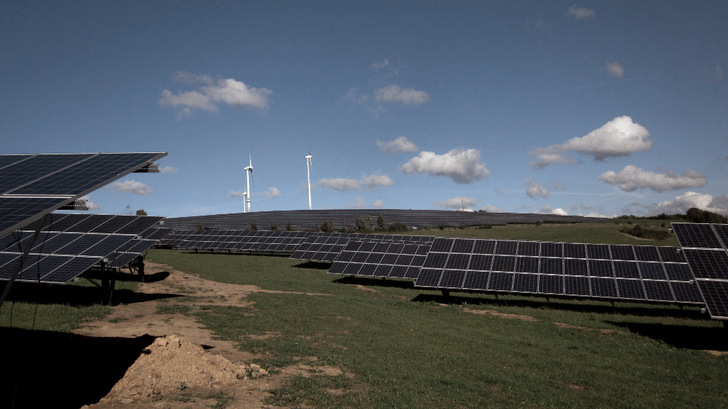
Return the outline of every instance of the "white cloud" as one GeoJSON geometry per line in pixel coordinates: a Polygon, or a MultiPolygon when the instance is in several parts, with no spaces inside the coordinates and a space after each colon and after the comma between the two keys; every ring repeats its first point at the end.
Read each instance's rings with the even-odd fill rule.
{"type": "Polygon", "coordinates": [[[372,207],[377,208],[384,208],[384,202],[381,200],[377,200],[372,203],[372,207]]]}
{"type": "Polygon", "coordinates": [[[324,178],[319,180],[318,184],[323,187],[341,191],[356,190],[360,188],[360,183],[356,180],[345,178],[324,178]]]}
{"type": "Polygon", "coordinates": [[[550,196],[550,192],[548,188],[544,186],[533,181],[534,180],[530,178],[525,181],[526,193],[529,197],[533,198],[538,196],[540,197],[547,198],[550,196]]]}
{"type": "Polygon", "coordinates": [[[555,209],[548,205],[545,205],[540,207],[540,212],[542,213],[560,215],[568,215],[568,212],[561,208],[555,208],[555,209]]]}
{"type": "Polygon", "coordinates": [[[618,62],[608,62],[604,68],[609,75],[616,78],[624,78],[624,67],[618,62]]]}
{"type": "Polygon", "coordinates": [[[277,188],[273,187],[270,187],[268,191],[263,194],[265,197],[272,198],[279,198],[280,196],[280,192],[277,188]]]}
{"type": "Polygon", "coordinates": [[[159,169],[160,173],[164,173],[168,174],[175,173],[177,172],[177,168],[171,167],[172,166],[168,166],[160,168],[159,169]]]}
{"type": "Polygon", "coordinates": [[[362,197],[357,197],[356,201],[353,203],[349,205],[347,205],[347,208],[356,208],[354,209],[364,208],[366,205],[364,199],[360,198],[362,197]]]}
{"type": "Polygon", "coordinates": [[[410,141],[404,136],[400,136],[395,139],[391,141],[386,142],[382,142],[377,140],[376,144],[379,149],[384,152],[390,153],[411,152],[416,152],[418,149],[416,145],[410,141]]]}
{"type": "Polygon", "coordinates": [[[578,162],[574,159],[566,157],[564,153],[556,146],[552,146],[547,148],[537,148],[530,152],[530,156],[535,156],[540,159],[532,163],[533,167],[537,169],[541,169],[549,165],[556,164],[574,164],[578,162]]]}
{"type": "Polygon", "coordinates": [[[436,201],[435,203],[439,206],[444,208],[456,210],[471,211],[477,206],[477,202],[474,198],[457,196],[443,201],[436,201]]]}
{"type": "Polygon", "coordinates": [[[371,174],[373,175],[365,176],[361,179],[360,183],[363,189],[368,190],[376,188],[378,186],[390,186],[394,184],[393,180],[387,175],[371,174]]]}
{"type": "Polygon", "coordinates": [[[659,192],[689,188],[704,187],[707,183],[706,177],[696,170],[689,169],[681,175],[677,176],[671,170],[665,174],[644,171],[640,168],[629,164],[618,173],[611,171],[606,172],[599,176],[599,180],[610,184],[619,186],[620,189],[629,192],[642,188],[647,188],[659,192]]]}
{"type": "Polygon", "coordinates": [[[728,215],[728,196],[721,196],[715,197],[709,194],[703,194],[689,191],[682,195],[676,196],[674,200],[665,201],[653,204],[647,207],[647,215],[657,215],[662,213],[669,214],[684,214],[689,209],[694,207],[723,215],[728,215]]]}
{"type": "Polygon", "coordinates": [[[84,201],[88,210],[99,210],[100,206],[91,200],[89,196],[87,195],[80,197],[78,200],[84,201]]]}
{"type": "Polygon", "coordinates": [[[379,62],[375,62],[371,64],[371,66],[374,70],[378,72],[387,67],[390,65],[389,60],[385,58],[383,61],[379,62]]]}
{"type": "Polygon", "coordinates": [[[197,90],[175,93],[166,89],[162,91],[162,96],[160,100],[160,105],[172,107],[177,111],[178,117],[183,118],[189,116],[194,112],[199,110],[211,112],[217,111],[220,104],[225,104],[240,108],[254,107],[263,109],[268,107],[268,97],[273,92],[265,88],[258,88],[250,87],[244,83],[231,78],[214,80],[210,76],[187,73],[177,73],[174,78],[182,82],[190,84],[199,83],[206,84],[197,90]]]}
{"type": "Polygon", "coordinates": [[[128,179],[122,182],[114,182],[109,186],[121,192],[127,192],[136,194],[141,195],[147,195],[153,193],[153,189],[141,182],[136,181],[128,179]]]}
{"type": "Polygon", "coordinates": [[[568,10],[567,15],[572,17],[578,20],[588,19],[596,15],[595,11],[591,9],[578,7],[572,5],[568,10]]]}
{"type": "Polygon", "coordinates": [[[403,89],[396,85],[389,85],[389,86],[381,88],[375,91],[374,97],[376,102],[381,102],[400,103],[406,105],[420,105],[429,102],[430,96],[426,92],[410,88],[403,89]]]}
{"type": "Polygon", "coordinates": [[[323,187],[340,191],[359,190],[357,189],[372,190],[379,186],[390,186],[394,184],[393,180],[387,175],[374,174],[367,176],[363,176],[361,180],[357,180],[346,178],[326,178],[319,180],[318,184],[323,187]]]}
{"type": "Polygon", "coordinates": [[[230,191],[229,193],[231,197],[237,198],[244,197],[245,193],[244,191],[230,191]]]}
{"type": "Polygon", "coordinates": [[[582,137],[575,137],[560,145],[553,145],[546,148],[535,148],[529,155],[536,156],[541,160],[532,163],[535,168],[540,169],[551,164],[566,164],[575,162],[563,155],[567,151],[572,151],[591,156],[598,161],[620,156],[627,156],[637,151],[649,150],[652,145],[649,131],[638,123],[633,122],[632,118],[628,116],[621,116],[615,118],[597,129],[582,137]]]}
{"type": "Polygon", "coordinates": [[[489,176],[490,172],[480,160],[480,151],[476,149],[456,149],[442,155],[427,151],[420,152],[420,154],[401,166],[401,170],[406,174],[421,173],[428,173],[435,176],[447,176],[457,183],[471,183],[484,177],[489,176]]]}

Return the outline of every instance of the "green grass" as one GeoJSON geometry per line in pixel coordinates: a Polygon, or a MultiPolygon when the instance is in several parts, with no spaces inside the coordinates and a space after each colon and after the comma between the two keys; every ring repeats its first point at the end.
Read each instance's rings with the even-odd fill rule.
{"type": "MultiPolygon", "coordinates": [[[[327,274],[325,269],[307,268],[305,263],[280,257],[204,254],[154,250],[149,257],[187,272],[228,283],[253,284],[269,290],[283,290],[297,293],[252,293],[247,299],[254,302],[251,307],[218,307],[190,312],[222,338],[234,340],[240,348],[264,355],[261,365],[272,371],[301,362],[340,368],[345,374],[297,377],[274,393],[269,403],[284,407],[363,408],[395,407],[468,408],[493,407],[728,407],[728,391],[725,387],[728,356],[714,357],[702,349],[728,349],[725,330],[719,322],[709,320],[695,308],[604,302],[584,300],[548,300],[542,297],[500,296],[456,293],[448,299],[437,293],[376,280],[353,280],[327,274]],[[532,317],[531,321],[465,312],[465,308],[532,317]],[[356,283],[376,291],[364,291],[356,283]]],[[[531,228],[555,231],[549,224],[531,228]]],[[[509,234],[518,234],[521,230],[515,227],[509,234]]],[[[492,233],[495,229],[478,229],[492,233]]]]}
{"type": "Polygon", "coordinates": [[[615,220],[603,223],[557,224],[524,225],[518,224],[485,228],[481,227],[469,227],[462,229],[456,228],[417,230],[411,231],[406,234],[416,234],[440,236],[502,239],[590,243],[601,243],[664,246],[679,246],[673,234],[666,240],[649,240],[631,236],[620,231],[623,227],[631,228],[636,225],[653,230],[669,232],[670,223],[662,220],[648,220],[642,219],[633,221],[620,219],[615,220]]]}
{"type": "MultiPolygon", "coordinates": [[[[76,329],[84,322],[101,319],[111,313],[111,308],[101,303],[101,292],[97,287],[85,280],[64,285],[50,285],[21,282],[16,282],[10,292],[9,296],[0,309],[0,327],[66,332],[76,329]]],[[[116,286],[117,294],[132,291],[136,288],[136,283],[118,281],[116,286]]],[[[0,285],[1,292],[5,285],[0,285]]]]}

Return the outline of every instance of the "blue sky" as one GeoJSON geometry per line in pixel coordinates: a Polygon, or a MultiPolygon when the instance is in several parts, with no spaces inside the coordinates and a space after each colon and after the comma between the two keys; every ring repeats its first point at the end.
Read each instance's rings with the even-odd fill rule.
{"type": "Polygon", "coordinates": [[[236,212],[243,210],[244,167],[253,159],[252,211],[307,209],[305,155],[313,155],[312,180],[314,209],[349,208],[457,209],[597,215],[674,213],[694,206],[728,215],[728,25],[728,2],[642,1],[577,2],[571,1],[442,2],[407,1],[223,1],[205,2],[9,1],[0,6],[0,151],[9,153],[166,151],[170,154],[159,162],[163,174],[134,174],[89,196],[98,213],[123,213],[127,207],[169,217],[236,212]]]}

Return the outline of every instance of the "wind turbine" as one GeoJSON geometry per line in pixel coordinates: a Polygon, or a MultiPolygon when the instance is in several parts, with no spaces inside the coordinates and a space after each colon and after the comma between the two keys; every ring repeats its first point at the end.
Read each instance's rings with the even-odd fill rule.
{"type": "Polygon", "coordinates": [[[312,210],[311,189],[311,183],[310,170],[312,162],[312,157],[310,153],[306,156],[307,166],[308,188],[308,206],[309,210],[312,210]]]}
{"type": "Polygon", "coordinates": [[[250,181],[250,177],[253,171],[252,158],[249,157],[249,165],[245,167],[247,184],[246,192],[244,192],[244,212],[251,213],[251,200],[250,181]]]}

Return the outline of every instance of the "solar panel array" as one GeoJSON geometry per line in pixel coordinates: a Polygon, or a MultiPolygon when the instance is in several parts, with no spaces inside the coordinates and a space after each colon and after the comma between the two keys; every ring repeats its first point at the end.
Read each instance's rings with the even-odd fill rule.
{"type": "Polygon", "coordinates": [[[46,154],[18,155],[0,155],[0,236],[4,236],[30,223],[94,190],[142,167],[166,155],[163,151],[150,153],[46,154]]]}
{"type": "Polygon", "coordinates": [[[728,224],[708,224],[672,223],[673,230],[682,248],[693,275],[705,301],[706,309],[713,319],[728,320],[728,224]]]}
{"type": "Polygon", "coordinates": [[[430,288],[475,291],[500,292],[608,299],[637,300],[656,302],[699,304],[703,301],[697,289],[691,282],[693,278],[684,259],[675,247],[664,247],[499,240],[437,238],[432,246],[414,286],[430,288]]]}
{"type": "Polygon", "coordinates": [[[311,234],[293,253],[290,258],[301,260],[314,261],[333,262],[339,254],[345,247],[352,238],[359,235],[343,233],[321,233],[317,234],[311,234]]]}
{"type": "Polygon", "coordinates": [[[416,279],[419,275],[420,269],[423,265],[427,254],[435,237],[423,236],[388,236],[353,240],[349,241],[334,261],[328,273],[356,276],[388,278],[403,278],[416,279]]]}
{"type": "Polygon", "coordinates": [[[159,244],[160,246],[186,250],[209,251],[248,252],[271,253],[279,253],[288,254],[293,252],[311,233],[291,231],[262,231],[240,230],[197,230],[193,231],[175,231],[166,236],[159,244]]]}
{"type": "Polygon", "coordinates": [[[201,226],[205,228],[221,230],[227,229],[240,230],[248,228],[249,224],[255,224],[259,230],[270,229],[274,225],[277,229],[308,230],[317,230],[325,223],[338,231],[355,229],[357,218],[369,218],[374,226],[381,215],[386,226],[397,223],[413,228],[428,228],[491,225],[504,225],[510,223],[579,223],[584,222],[595,223],[604,222],[610,219],[603,218],[541,214],[471,212],[440,210],[378,209],[331,209],[329,210],[304,210],[239,213],[173,218],[167,219],[166,226],[178,230],[193,230],[201,226]]]}
{"type": "Polygon", "coordinates": [[[31,224],[29,229],[16,231],[0,238],[0,280],[8,280],[21,265],[18,281],[27,281],[53,283],[65,283],[104,261],[108,267],[121,268],[159,241],[149,236],[161,236],[157,229],[153,228],[163,217],[72,214],[58,214],[52,213],[45,219],[46,223],[40,227],[38,222],[31,224]],[[31,240],[37,230],[38,235],[31,245],[31,240]],[[28,254],[25,258],[21,257],[27,249],[28,254]]]}

